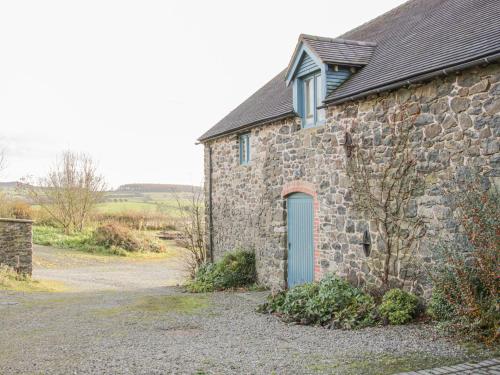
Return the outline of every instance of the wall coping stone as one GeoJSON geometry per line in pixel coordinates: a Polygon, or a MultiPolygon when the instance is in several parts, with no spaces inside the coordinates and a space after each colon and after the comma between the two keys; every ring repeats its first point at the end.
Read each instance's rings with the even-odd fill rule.
{"type": "Polygon", "coordinates": [[[23,219],[5,218],[0,218],[0,222],[11,222],[28,223],[32,223],[35,221],[33,220],[27,219],[23,219]]]}

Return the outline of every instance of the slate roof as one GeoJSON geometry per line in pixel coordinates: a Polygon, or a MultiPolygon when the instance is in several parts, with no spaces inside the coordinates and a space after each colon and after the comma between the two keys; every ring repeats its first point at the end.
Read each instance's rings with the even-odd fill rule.
{"type": "Polygon", "coordinates": [[[459,64],[485,56],[500,52],[500,0],[414,0],[404,4],[373,20],[341,36],[343,38],[377,42],[377,47],[369,63],[331,94],[327,101],[348,97],[371,89],[449,66],[459,64]]]}
{"type": "Polygon", "coordinates": [[[336,39],[313,36],[302,34],[298,41],[302,41],[310,47],[318,56],[322,61],[328,64],[340,64],[342,63],[350,65],[365,65],[369,62],[372,55],[375,50],[376,43],[336,38],[336,39]]]}
{"type": "MultiPolygon", "coordinates": [[[[316,44],[312,48],[325,59],[339,56],[338,40],[371,42],[377,44],[367,64],[344,83],[330,94],[326,101],[335,103],[366,94],[373,90],[382,90],[391,84],[411,79],[426,74],[500,53],[500,0],[411,0],[398,7],[346,33],[335,39],[306,37],[308,43],[316,44]]],[[[292,88],[285,85],[284,71],[274,78],[198,139],[202,141],[230,132],[293,115],[292,98],[292,88]]]]}
{"type": "Polygon", "coordinates": [[[275,77],[251,96],[198,139],[201,141],[229,132],[236,131],[242,128],[294,115],[293,107],[292,86],[286,86],[285,77],[285,71],[282,71],[275,77]]]}

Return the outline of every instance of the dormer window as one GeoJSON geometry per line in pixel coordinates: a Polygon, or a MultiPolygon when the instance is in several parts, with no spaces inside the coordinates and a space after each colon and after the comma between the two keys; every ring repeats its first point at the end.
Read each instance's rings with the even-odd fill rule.
{"type": "Polygon", "coordinates": [[[325,38],[306,35],[301,35],[285,75],[286,84],[293,87],[293,109],[302,119],[302,127],[307,128],[325,124],[325,109],[323,109],[324,101],[358,69],[367,64],[376,47],[375,43],[338,39],[325,38]]]}
{"type": "Polygon", "coordinates": [[[302,79],[303,115],[302,117],[303,121],[303,127],[307,128],[310,127],[323,124],[325,119],[325,110],[317,108],[322,105],[323,96],[321,91],[323,90],[321,73],[318,73],[307,76],[302,79]]]}

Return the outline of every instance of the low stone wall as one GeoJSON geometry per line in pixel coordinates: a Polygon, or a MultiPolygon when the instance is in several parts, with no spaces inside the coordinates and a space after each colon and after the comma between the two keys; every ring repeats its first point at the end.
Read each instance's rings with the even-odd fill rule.
{"type": "Polygon", "coordinates": [[[31,275],[32,271],[32,220],[12,219],[6,219],[0,218],[0,264],[5,264],[17,270],[18,272],[31,275]]]}

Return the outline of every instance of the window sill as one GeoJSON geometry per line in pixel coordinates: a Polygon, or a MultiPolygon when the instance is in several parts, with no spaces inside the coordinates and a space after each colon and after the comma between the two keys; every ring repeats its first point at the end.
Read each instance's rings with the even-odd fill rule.
{"type": "Polygon", "coordinates": [[[301,125],[300,131],[301,130],[308,130],[317,129],[325,126],[326,125],[326,121],[323,121],[323,122],[315,124],[315,125],[304,127],[306,126],[301,125]]]}

